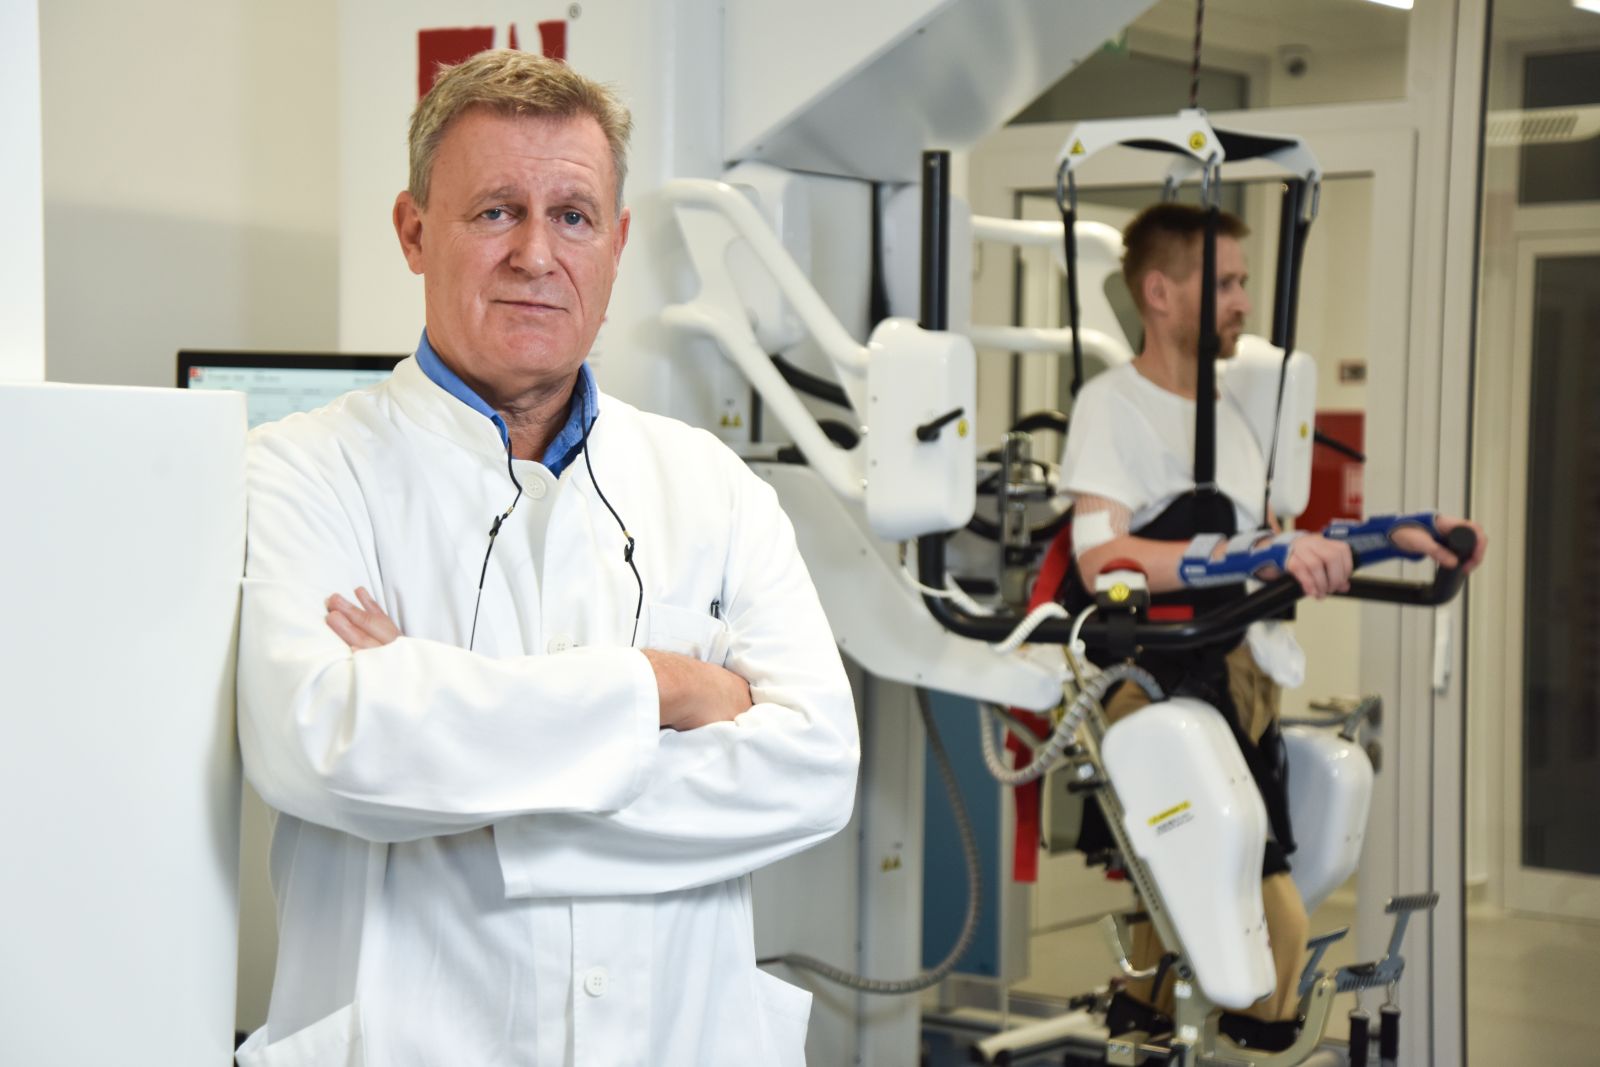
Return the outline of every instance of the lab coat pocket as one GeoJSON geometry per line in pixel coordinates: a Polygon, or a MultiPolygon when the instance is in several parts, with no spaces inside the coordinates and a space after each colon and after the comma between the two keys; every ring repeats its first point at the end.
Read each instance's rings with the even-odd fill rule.
{"type": "Polygon", "coordinates": [[[358,1005],[353,1003],[280,1040],[268,1042],[267,1027],[257,1030],[236,1052],[237,1067],[364,1067],[363,1037],[358,1005]]]}
{"type": "Polygon", "coordinates": [[[730,647],[731,633],[726,623],[708,611],[696,611],[665,603],[652,603],[649,607],[647,648],[682,654],[719,666],[725,666],[730,647]]]}
{"type": "Polygon", "coordinates": [[[764,1050],[764,1063],[779,1067],[805,1067],[805,1044],[813,994],[757,969],[756,974],[756,992],[760,1010],[764,1050]]]}

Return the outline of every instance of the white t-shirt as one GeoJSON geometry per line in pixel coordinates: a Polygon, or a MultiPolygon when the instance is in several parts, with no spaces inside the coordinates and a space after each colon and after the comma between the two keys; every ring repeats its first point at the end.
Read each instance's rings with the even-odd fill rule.
{"type": "MultiPolygon", "coordinates": [[[[1129,363],[1103,372],[1084,385],[1074,404],[1061,465],[1059,492],[1071,500],[1083,495],[1099,496],[1126,506],[1132,514],[1129,530],[1136,531],[1159,516],[1176,498],[1195,489],[1193,469],[1196,404],[1147,380],[1129,363]]],[[[1234,503],[1239,531],[1263,526],[1261,507],[1265,490],[1265,462],[1258,443],[1234,401],[1222,392],[1217,399],[1215,467],[1219,489],[1234,503]]]]}
{"type": "MultiPolygon", "coordinates": [[[[1074,404],[1061,465],[1059,493],[1073,500],[1085,494],[1118,502],[1131,511],[1130,531],[1136,531],[1160,516],[1177,497],[1192,491],[1196,402],[1176,395],[1143,377],[1130,363],[1103,372],[1084,386],[1074,404]]],[[[1216,406],[1215,468],[1218,487],[1233,503],[1238,532],[1264,527],[1262,505],[1265,492],[1265,462],[1258,442],[1233,399],[1220,390],[1216,406]]],[[[1293,689],[1304,682],[1305,658],[1289,629],[1274,621],[1251,625],[1246,636],[1256,662],[1280,685],[1293,689]]]]}

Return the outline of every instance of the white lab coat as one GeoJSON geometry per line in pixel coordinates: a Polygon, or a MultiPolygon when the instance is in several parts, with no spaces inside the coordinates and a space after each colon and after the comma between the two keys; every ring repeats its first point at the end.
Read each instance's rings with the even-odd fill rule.
{"type": "Polygon", "coordinates": [[[756,705],[736,720],[686,732],[660,731],[654,673],[631,641],[638,591],[616,526],[580,457],[557,481],[539,463],[515,463],[526,492],[497,539],[483,588],[475,651],[466,650],[490,522],[515,495],[495,426],[428,380],[412,358],[381,385],[255,431],[249,450],[249,542],[240,634],[239,729],[247,778],[278,813],[270,863],[279,921],[279,956],[268,1023],[240,1050],[243,1067],[463,1065],[698,1067],[801,1064],[810,995],[755,968],[748,873],[827,838],[849,820],[860,749],[849,686],[815,592],[773,492],[712,436],[605,396],[588,445],[596,479],[634,536],[645,597],[636,645],[697,655],[749,678],[756,705]],[[324,598],[365,584],[406,635],[381,648],[352,653],[324,623],[324,598]]]}

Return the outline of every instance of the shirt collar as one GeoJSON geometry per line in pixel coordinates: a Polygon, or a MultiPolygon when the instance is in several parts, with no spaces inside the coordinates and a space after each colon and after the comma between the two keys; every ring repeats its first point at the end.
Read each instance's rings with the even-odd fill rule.
{"type": "MultiPolygon", "coordinates": [[[[598,390],[590,365],[585,361],[580,368],[566,422],[548,447],[542,462],[557,478],[570,464],[583,444],[588,429],[598,416],[598,390]]],[[[418,365],[429,380],[474,411],[489,419],[497,429],[504,447],[510,448],[508,427],[502,417],[452,370],[446,365],[433,348],[424,329],[415,354],[418,365]]]]}

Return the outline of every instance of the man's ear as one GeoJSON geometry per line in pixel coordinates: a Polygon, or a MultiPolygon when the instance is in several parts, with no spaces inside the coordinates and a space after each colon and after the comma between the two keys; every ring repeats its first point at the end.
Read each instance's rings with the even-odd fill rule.
{"type": "Polygon", "coordinates": [[[402,251],[412,273],[420,275],[425,271],[425,260],[423,246],[423,223],[421,212],[409,191],[402,191],[397,197],[393,210],[393,221],[402,251]]]}
{"type": "Polygon", "coordinates": [[[625,207],[620,213],[616,230],[615,245],[613,252],[613,261],[614,269],[620,262],[620,258],[628,238],[631,220],[631,210],[625,207]]]}
{"type": "Polygon", "coordinates": [[[1160,270],[1150,269],[1141,278],[1141,286],[1144,306],[1148,309],[1156,311],[1166,311],[1170,307],[1172,296],[1172,282],[1160,270]]]}

